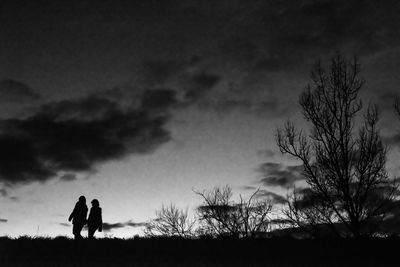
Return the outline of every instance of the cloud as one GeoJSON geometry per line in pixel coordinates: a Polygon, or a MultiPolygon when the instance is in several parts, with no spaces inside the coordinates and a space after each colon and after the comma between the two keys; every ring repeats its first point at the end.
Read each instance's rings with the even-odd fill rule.
{"type": "Polygon", "coordinates": [[[16,202],[19,201],[19,198],[15,196],[11,196],[7,198],[9,198],[9,199],[16,202]]]}
{"type": "Polygon", "coordinates": [[[110,231],[114,229],[123,228],[125,227],[125,224],[121,223],[109,223],[103,222],[102,230],[103,229],[105,231],[110,231]]]}
{"type": "Polygon", "coordinates": [[[221,78],[220,76],[214,73],[208,72],[200,72],[183,78],[182,85],[184,89],[185,93],[185,99],[191,102],[197,101],[214,88],[221,78]]]}
{"type": "Polygon", "coordinates": [[[246,185],[248,186],[242,186],[241,188],[244,190],[253,190],[254,191],[258,189],[258,188],[254,186],[250,186],[246,185]]]}
{"type": "Polygon", "coordinates": [[[272,200],[274,204],[283,204],[287,203],[287,202],[286,198],[282,196],[271,191],[265,190],[261,190],[257,193],[257,197],[260,198],[268,198],[272,200]]]}
{"type": "Polygon", "coordinates": [[[248,62],[252,62],[260,53],[260,49],[258,45],[253,41],[240,36],[240,34],[233,34],[224,39],[221,45],[220,49],[225,60],[232,60],[234,64],[245,64],[248,62]]]}
{"type": "MultiPolygon", "coordinates": [[[[218,85],[235,78],[239,84],[242,77],[236,77],[237,73],[256,73],[268,80],[273,79],[270,74],[284,73],[286,80],[293,80],[302,87],[294,73],[308,73],[310,65],[320,56],[329,57],[334,51],[342,50],[363,55],[370,55],[399,45],[398,4],[392,0],[376,2],[372,0],[339,1],[327,0],[299,0],[294,3],[286,1],[258,1],[254,2],[222,0],[212,4],[207,1],[174,1],[174,4],[114,4],[115,9],[96,25],[95,30],[104,34],[94,36],[101,44],[112,40],[117,44],[130,44],[120,51],[110,51],[110,55],[117,53],[118,60],[126,48],[127,58],[136,58],[139,66],[134,72],[135,79],[142,79],[148,87],[164,87],[167,83],[196,68],[195,71],[217,71],[221,78],[218,85]],[[119,15],[122,10],[136,15],[128,17],[119,15]]],[[[94,19],[90,16],[79,17],[69,14],[66,19],[82,22],[70,24],[71,30],[93,32],[90,22],[94,19]]],[[[247,96],[242,96],[225,103],[233,108],[241,108],[245,100],[254,101],[247,96]]],[[[30,27],[37,36],[42,36],[41,28],[36,24],[46,17],[36,16],[39,20],[30,27]]],[[[67,29],[56,24],[54,36],[64,36],[67,29]]],[[[64,44],[71,48],[81,47],[81,43],[71,41],[64,44]]],[[[279,98],[286,97],[285,85],[279,84],[277,89],[282,89],[279,98]]],[[[188,90],[188,97],[196,97],[201,90],[188,90]]],[[[254,91],[269,90],[269,86],[255,90],[246,89],[248,95],[253,95],[254,91]]],[[[103,14],[105,8],[95,7],[93,14],[103,14]]],[[[99,54],[100,47],[96,47],[90,53],[99,54]]],[[[38,10],[26,10],[22,13],[38,12],[38,10]]],[[[10,25],[18,25],[10,20],[10,25]]],[[[10,15],[8,19],[19,16],[10,15]]],[[[12,12],[22,12],[16,9],[12,12]]],[[[257,81],[256,75],[252,78],[257,81]]],[[[117,45],[114,50],[121,46],[117,45]]]]}
{"type": "Polygon", "coordinates": [[[21,118],[13,118],[0,120],[0,180],[9,185],[34,181],[45,181],[55,176],[61,171],[68,172],[93,171],[95,165],[106,161],[120,159],[130,154],[147,154],[152,152],[160,146],[171,139],[170,134],[164,127],[169,118],[168,112],[154,113],[145,107],[131,108],[124,109],[112,100],[94,96],[89,96],[81,99],[67,100],[45,104],[36,109],[31,115],[21,118]]]}
{"type": "Polygon", "coordinates": [[[277,154],[276,153],[274,150],[270,149],[263,149],[265,150],[261,150],[257,151],[257,154],[262,157],[264,158],[265,157],[270,158],[268,157],[273,157],[277,154]]]}
{"type": "Polygon", "coordinates": [[[271,191],[266,190],[264,189],[260,189],[254,186],[243,186],[242,188],[245,190],[257,191],[256,197],[259,198],[266,198],[270,199],[276,204],[284,204],[287,202],[286,198],[282,196],[271,191]]]}
{"type": "MultiPolygon", "coordinates": [[[[133,228],[139,227],[143,227],[147,225],[147,223],[145,222],[135,222],[131,220],[124,222],[119,222],[113,223],[103,222],[102,229],[103,231],[107,232],[117,229],[128,227],[135,227],[133,228]]],[[[59,223],[59,225],[66,227],[71,227],[71,224],[67,223],[59,223]]],[[[85,226],[85,230],[87,227],[88,226],[85,226]]]]}
{"type": "Polygon", "coordinates": [[[391,146],[393,146],[400,147],[400,133],[396,134],[389,136],[383,138],[383,142],[388,145],[391,146]]]}
{"type": "MultiPolygon", "coordinates": [[[[207,96],[213,97],[217,85],[222,78],[221,76],[210,70],[205,71],[193,66],[193,59],[179,64],[177,63],[167,62],[161,61],[153,62],[150,66],[157,65],[161,69],[157,71],[154,70],[150,72],[157,76],[161,76],[154,80],[157,82],[150,83],[150,87],[143,92],[141,100],[141,104],[143,108],[157,111],[172,108],[182,108],[198,104],[204,106],[208,106],[208,101],[207,96]]],[[[144,68],[148,67],[146,63],[144,68]]]]}
{"type": "Polygon", "coordinates": [[[140,72],[144,83],[153,86],[163,86],[167,83],[169,79],[175,76],[181,72],[184,68],[186,62],[181,62],[177,60],[160,59],[156,60],[148,60],[141,63],[140,68],[140,72]]]}
{"type": "Polygon", "coordinates": [[[178,93],[183,93],[192,104],[201,101],[202,107],[224,112],[237,110],[275,117],[287,116],[294,108],[291,102],[294,90],[301,90],[305,84],[305,79],[313,63],[319,58],[328,59],[337,50],[349,54],[358,53],[361,57],[373,55],[382,50],[398,46],[400,42],[396,37],[400,27],[396,24],[398,12],[393,9],[394,3],[376,3],[370,0],[364,1],[331,1],[302,0],[291,3],[283,1],[248,3],[241,1],[224,1],[211,5],[200,1],[182,2],[169,6],[158,19],[164,24],[162,33],[151,24],[146,28],[154,39],[160,41],[165,49],[160,53],[159,45],[149,48],[159,52],[160,59],[143,60],[139,74],[145,77],[151,87],[171,87],[171,81],[178,93]],[[242,92],[233,92],[228,89],[230,83],[235,84],[242,92]],[[270,91],[270,95],[260,97],[259,93],[270,91]],[[165,39],[165,32],[169,33],[173,38],[165,39]],[[179,80],[178,84],[174,84],[174,80],[179,80]],[[174,51],[162,53],[168,50],[174,51]]]}
{"type": "Polygon", "coordinates": [[[379,49],[392,44],[396,41],[388,31],[383,30],[397,20],[396,11],[392,9],[392,3],[384,3],[376,5],[374,1],[350,1],[341,0],[339,1],[299,1],[294,4],[289,5],[283,2],[277,2],[271,10],[269,15],[265,16],[264,23],[270,23],[267,33],[271,34],[271,39],[276,41],[271,46],[271,51],[276,51],[278,56],[285,59],[297,60],[299,56],[306,57],[308,53],[327,50],[343,48],[347,46],[362,54],[374,52],[379,49]],[[292,48],[292,53],[283,54],[290,51],[292,48]],[[386,15],[385,19],[380,19],[386,15]]]}
{"type": "Polygon", "coordinates": [[[284,64],[275,56],[274,57],[270,57],[261,59],[255,62],[254,69],[257,71],[278,71],[284,68],[284,64]]]}
{"type": "Polygon", "coordinates": [[[10,79],[4,79],[0,81],[0,101],[3,103],[22,103],[26,102],[39,100],[41,97],[41,95],[32,90],[30,87],[23,83],[10,79]]]}
{"type": "Polygon", "coordinates": [[[72,173],[67,173],[63,175],[60,178],[61,181],[73,181],[77,179],[76,174],[72,173]]]}
{"type": "Polygon", "coordinates": [[[147,225],[147,223],[143,222],[134,222],[130,220],[130,221],[125,222],[109,223],[103,222],[103,231],[110,231],[116,229],[127,227],[142,227],[147,225]]]}
{"type": "Polygon", "coordinates": [[[298,87],[298,82],[294,85],[289,83],[281,82],[286,80],[287,77],[280,75],[279,78],[273,78],[277,81],[271,81],[266,78],[255,77],[251,74],[247,75],[244,70],[239,76],[244,74],[245,77],[238,78],[236,77],[228,77],[234,81],[227,83],[227,80],[221,80],[216,88],[208,92],[199,102],[202,107],[208,108],[221,113],[225,113],[235,111],[239,111],[242,113],[252,114],[264,118],[277,118],[288,115],[297,105],[288,105],[287,99],[284,99],[280,96],[282,88],[291,88],[298,87]]]}
{"type": "Polygon", "coordinates": [[[7,192],[6,188],[0,188],[0,195],[3,197],[7,197],[8,196],[8,192],[7,192]]]}
{"type": "Polygon", "coordinates": [[[6,198],[7,198],[12,201],[17,202],[15,201],[19,201],[19,198],[15,196],[10,196],[8,191],[7,188],[3,187],[4,188],[0,188],[0,196],[6,198]]]}
{"type": "Polygon", "coordinates": [[[154,110],[161,110],[167,108],[185,107],[196,104],[204,105],[208,101],[205,97],[209,94],[213,95],[216,86],[222,78],[220,75],[209,69],[205,70],[199,63],[202,59],[198,56],[193,55],[179,60],[172,60],[166,59],[150,60],[142,62],[139,66],[139,76],[138,81],[141,82],[146,89],[142,96],[142,107],[154,110]]]}
{"type": "Polygon", "coordinates": [[[262,176],[260,182],[266,186],[277,186],[281,187],[288,188],[292,187],[296,182],[305,179],[301,174],[303,167],[302,165],[286,166],[282,164],[278,163],[267,162],[260,165],[258,171],[262,176]]]}
{"type": "Polygon", "coordinates": [[[143,227],[147,225],[147,223],[145,222],[137,222],[129,221],[125,223],[126,226],[135,227],[143,227]]]}
{"type": "Polygon", "coordinates": [[[172,107],[175,107],[179,104],[177,98],[176,91],[169,89],[153,89],[151,90],[146,90],[143,94],[141,100],[141,106],[143,109],[150,110],[159,110],[163,111],[172,107]]]}
{"type": "MultiPolygon", "coordinates": [[[[292,96],[295,89],[301,90],[305,84],[305,79],[315,61],[320,58],[326,60],[337,51],[350,55],[356,54],[361,57],[361,61],[380,52],[400,46],[400,39],[397,38],[400,27],[397,23],[399,10],[399,6],[393,1],[377,3],[371,0],[363,1],[303,0],[292,3],[281,1],[257,1],[257,3],[233,2],[224,1],[211,7],[206,2],[196,1],[189,5],[184,5],[180,12],[197,19],[207,16],[208,24],[201,24],[204,30],[198,29],[201,33],[206,31],[212,33],[210,39],[205,38],[198,45],[207,48],[206,42],[212,38],[213,48],[219,51],[204,51],[213,59],[214,69],[227,70],[219,72],[223,78],[218,84],[224,85],[231,81],[247,91],[245,95],[227,90],[213,93],[210,102],[206,107],[226,112],[238,109],[248,112],[257,112],[274,118],[286,115],[293,110],[293,106],[287,100],[287,96],[292,96]],[[257,97],[261,91],[276,91],[272,100],[261,104],[259,99],[270,99],[270,95],[264,98],[257,97]],[[276,75],[280,75],[278,81],[274,81],[276,75]],[[294,83],[287,86],[288,80],[294,83]]],[[[183,14],[182,19],[190,19],[183,14]]]]}
{"type": "Polygon", "coordinates": [[[396,92],[384,92],[379,95],[377,101],[381,104],[382,108],[384,108],[393,109],[394,107],[395,100],[400,98],[400,94],[396,92]]]}
{"type": "Polygon", "coordinates": [[[394,37],[400,28],[397,24],[399,7],[392,1],[377,4],[373,0],[364,1],[358,0],[349,2],[344,0],[335,1],[303,0],[292,3],[283,1],[248,3],[240,1],[224,5],[213,6],[212,10],[206,7],[207,3],[198,2],[195,6],[198,12],[208,12],[210,19],[227,18],[216,30],[224,39],[221,46],[221,54],[231,59],[236,59],[235,65],[241,62],[269,72],[285,70],[296,68],[305,63],[315,60],[315,55],[328,54],[336,50],[347,49],[362,54],[373,53],[380,49],[399,44],[399,40],[394,37]]]}
{"type": "Polygon", "coordinates": [[[298,198],[296,202],[296,208],[300,209],[304,209],[311,208],[319,204],[323,203],[323,202],[318,192],[314,191],[310,188],[309,187],[306,187],[302,188],[296,188],[296,193],[298,198]]]}

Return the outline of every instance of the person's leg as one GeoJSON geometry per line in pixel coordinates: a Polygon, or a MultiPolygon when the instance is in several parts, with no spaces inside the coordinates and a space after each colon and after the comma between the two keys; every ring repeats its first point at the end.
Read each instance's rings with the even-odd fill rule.
{"type": "Polygon", "coordinates": [[[89,239],[93,239],[94,238],[94,234],[96,229],[92,226],[89,226],[88,229],[88,237],[89,239]]]}
{"type": "Polygon", "coordinates": [[[73,227],[73,233],[75,237],[75,240],[78,240],[82,239],[81,232],[81,231],[83,227],[83,225],[79,224],[74,224],[73,227]]]}
{"type": "Polygon", "coordinates": [[[76,241],[79,237],[77,236],[79,235],[78,230],[78,225],[77,224],[73,224],[73,232],[72,230],[74,237],[74,238],[76,241]]]}

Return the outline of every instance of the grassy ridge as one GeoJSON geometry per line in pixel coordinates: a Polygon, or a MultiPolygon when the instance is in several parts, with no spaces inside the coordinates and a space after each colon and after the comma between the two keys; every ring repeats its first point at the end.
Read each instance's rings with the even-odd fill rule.
{"type": "Polygon", "coordinates": [[[0,238],[0,266],[386,266],[394,266],[393,261],[398,261],[398,251],[400,247],[400,238],[351,240],[337,239],[303,240],[287,239],[207,239],[187,240],[175,238],[131,239],[126,240],[118,239],[85,240],[78,242],[64,238],[47,239],[39,238],[34,239],[26,238],[14,239],[0,238]]]}

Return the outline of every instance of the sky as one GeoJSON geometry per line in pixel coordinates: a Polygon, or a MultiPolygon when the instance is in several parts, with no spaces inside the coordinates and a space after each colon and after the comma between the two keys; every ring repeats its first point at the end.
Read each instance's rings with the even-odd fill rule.
{"type": "Polygon", "coordinates": [[[187,0],[173,1],[18,1],[0,1],[0,235],[72,236],[72,226],[67,220],[79,196],[86,195],[88,205],[93,198],[98,199],[103,210],[104,231],[97,236],[129,237],[141,233],[144,223],[155,216],[155,211],[163,205],[172,203],[193,213],[202,200],[193,191],[209,190],[216,186],[230,185],[236,197],[240,194],[246,196],[258,188],[278,204],[292,186],[301,180],[299,162],[280,154],[275,139],[276,130],[290,118],[301,128],[308,129],[298,104],[299,95],[310,81],[310,71],[318,60],[327,67],[331,57],[338,53],[350,58],[357,55],[362,68],[361,75],[366,81],[361,93],[364,103],[373,102],[379,106],[381,114],[380,127],[382,136],[389,148],[387,168],[393,179],[399,175],[400,122],[395,115],[393,105],[395,97],[400,95],[400,5],[399,1],[345,0],[253,1],[226,0],[214,1],[187,0]]]}

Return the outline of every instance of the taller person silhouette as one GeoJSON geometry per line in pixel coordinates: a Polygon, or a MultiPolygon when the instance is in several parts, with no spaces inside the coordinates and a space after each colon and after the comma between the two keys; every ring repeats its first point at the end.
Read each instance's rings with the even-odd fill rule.
{"type": "Polygon", "coordinates": [[[74,209],[68,219],[70,222],[72,219],[73,228],[73,232],[75,240],[79,240],[82,239],[81,233],[82,229],[86,223],[86,221],[88,209],[86,205],[86,199],[84,196],[80,196],[78,201],[75,206],[74,209]]]}
{"type": "Polygon", "coordinates": [[[98,230],[100,233],[102,230],[102,210],[99,205],[99,201],[96,199],[91,200],[92,205],[88,219],[88,238],[93,240],[95,231],[98,230]]]}

